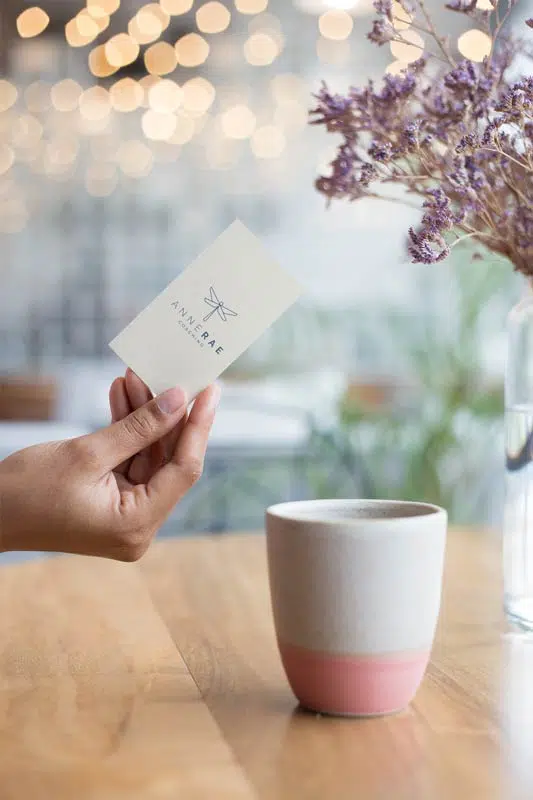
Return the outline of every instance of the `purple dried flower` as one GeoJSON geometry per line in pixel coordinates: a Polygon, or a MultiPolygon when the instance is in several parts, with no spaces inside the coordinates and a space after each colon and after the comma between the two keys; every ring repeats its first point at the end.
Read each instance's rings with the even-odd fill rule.
{"type": "Polygon", "coordinates": [[[375,161],[381,163],[386,163],[392,159],[393,152],[391,143],[386,141],[373,141],[368,150],[368,155],[375,161]]]}
{"type": "MultiPolygon", "coordinates": [[[[424,198],[420,226],[409,230],[408,250],[415,262],[432,263],[443,259],[464,235],[509,258],[517,269],[533,277],[533,76],[512,82],[507,78],[521,45],[517,40],[499,33],[489,56],[481,64],[465,59],[457,63],[445,40],[435,36],[439,50],[451,63],[436,74],[427,58],[421,58],[398,76],[386,75],[378,87],[371,80],[364,87],[352,87],[345,96],[330,93],[325,85],[317,96],[318,105],[312,113],[312,121],[343,137],[329,174],[319,177],[315,186],[329,198],[355,199],[377,196],[371,187],[378,183],[401,183],[410,192],[424,198]]],[[[396,36],[392,23],[393,6],[389,0],[377,0],[375,6],[379,15],[368,38],[380,45],[396,36]]],[[[479,20],[479,13],[473,0],[452,0],[448,7],[479,20]]],[[[412,12],[411,0],[400,0],[402,7],[412,12]]]]}
{"type": "Polygon", "coordinates": [[[384,83],[382,91],[376,97],[377,101],[388,103],[396,100],[405,98],[411,94],[416,89],[416,80],[415,76],[409,73],[399,75],[392,75],[388,74],[384,76],[384,83]]]}
{"type": "Polygon", "coordinates": [[[415,232],[411,227],[408,232],[409,236],[408,245],[408,251],[413,259],[414,263],[432,264],[445,259],[449,254],[449,249],[445,242],[442,238],[438,241],[433,240],[426,236],[420,235],[415,232]],[[435,245],[439,245],[440,249],[435,249],[435,245]]]}
{"type": "Polygon", "coordinates": [[[375,10],[380,16],[384,16],[390,21],[392,21],[392,0],[374,0],[373,6],[375,10]]]}
{"type": "Polygon", "coordinates": [[[446,87],[453,90],[471,90],[475,89],[477,81],[477,76],[474,64],[468,60],[464,60],[454,69],[445,75],[443,81],[446,87]]]}
{"type": "Polygon", "coordinates": [[[444,6],[450,10],[462,13],[469,14],[475,11],[477,4],[477,0],[451,0],[453,1],[448,3],[444,6]]]}
{"type": "Polygon", "coordinates": [[[367,35],[368,39],[379,46],[381,46],[391,41],[395,38],[395,32],[391,22],[385,19],[378,19],[373,22],[372,30],[367,35]]]}
{"type": "Polygon", "coordinates": [[[376,168],[373,164],[368,163],[364,163],[361,168],[360,172],[359,183],[364,187],[368,187],[371,182],[377,180],[378,176],[378,172],[376,168]]]}
{"type": "Polygon", "coordinates": [[[530,18],[526,20],[526,25],[530,27],[531,28],[533,28],[533,18],[530,18]]]}

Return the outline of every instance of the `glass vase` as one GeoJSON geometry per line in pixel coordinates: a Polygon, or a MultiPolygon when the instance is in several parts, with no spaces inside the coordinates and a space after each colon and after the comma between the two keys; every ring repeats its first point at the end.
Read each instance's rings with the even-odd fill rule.
{"type": "Polygon", "coordinates": [[[508,318],[508,353],[505,386],[505,426],[506,472],[505,501],[503,524],[504,592],[505,611],[511,621],[528,630],[533,630],[533,291],[531,284],[527,283],[520,301],[511,311],[508,318]]]}

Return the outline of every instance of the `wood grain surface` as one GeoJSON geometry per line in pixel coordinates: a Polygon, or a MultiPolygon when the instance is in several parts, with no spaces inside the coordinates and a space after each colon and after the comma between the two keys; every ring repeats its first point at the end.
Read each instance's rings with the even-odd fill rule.
{"type": "Polygon", "coordinates": [[[501,609],[500,546],[497,537],[482,530],[453,530],[449,534],[442,614],[430,668],[412,707],[402,714],[386,718],[353,720],[319,717],[299,710],[284,677],[275,644],[268,594],[264,538],[248,535],[162,543],[155,546],[141,565],[155,602],[220,729],[262,800],[452,800],[456,798],[478,800],[533,798],[533,638],[507,633],[501,609]]]}
{"type": "Polygon", "coordinates": [[[230,800],[247,800],[255,796],[208,711],[191,676],[154,607],[137,567],[89,558],[63,557],[0,569],[0,800],[139,800],[218,797],[230,800]]]}
{"type": "Polygon", "coordinates": [[[519,800],[533,797],[533,638],[507,631],[501,611],[500,554],[498,539],[485,531],[455,530],[449,536],[443,607],[433,655],[426,678],[411,708],[396,716],[365,720],[334,719],[300,711],[285,679],[275,644],[268,593],[264,538],[257,534],[160,541],[137,566],[90,559],[64,557],[0,568],[0,800],[167,800],[257,798],[264,800],[519,800]]]}

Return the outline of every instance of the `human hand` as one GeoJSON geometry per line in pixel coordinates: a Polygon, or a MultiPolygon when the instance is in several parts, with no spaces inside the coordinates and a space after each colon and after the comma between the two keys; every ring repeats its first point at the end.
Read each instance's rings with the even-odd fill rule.
{"type": "Polygon", "coordinates": [[[16,453],[0,462],[0,550],[37,550],[76,553],[133,561],[143,556],[154,535],[174,506],[201,475],[209,433],[213,422],[220,394],[218,386],[211,386],[199,395],[187,418],[187,401],[181,389],[171,389],[143,404],[140,392],[149,393],[140,380],[128,372],[126,378],[115,381],[110,392],[113,424],[97,432],[70,440],[34,446],[16,453]]]}
{"type": "MultiPolygon", "coordinates": [[[[148,482],[155,472],[172,458],[180,434],[187,421],[187,414],[183,416],[169,433],[131,458],[119,465],[115,471],[125,477],[133,484],[148,482]]],[[[117,377],[110,387],[109,398],[112,423],[120,421],[153,399],[153,396],[146,384],[128,367],[125,377],[117,377]]]]}

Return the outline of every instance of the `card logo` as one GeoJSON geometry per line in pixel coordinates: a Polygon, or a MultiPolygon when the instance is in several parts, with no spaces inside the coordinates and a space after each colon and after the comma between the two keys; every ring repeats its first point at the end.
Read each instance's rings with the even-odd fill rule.
{"type": "Polygon", "coordinates": [[[204,302],[212,309],[202,320],[206,323],[213,315],[217,314],[221,321],[227,322],[228,318],[238,316],[237,312],[234,311],[225,305],[223,301],[219,299],[213,286],[210,287],[210,296],[204,298],[204,302]]]}
{"type": "Polygon", "coordinates": [[[207,321],[216,313],[221,318],[222,313],[226,322],[225,316],[237,316],[237,313],[228,308],[219,300],[213,289],[211,289],[210,298],[203,298],[213,310],[201,321],[198,315],[190,313],[187,307],[178,300],[171,302],[171,306],[174,310],[176,314],[178,325],[202,348],[209,348],[219,355],[223,352],[224,348],[220,343],[213,333],[209,324],[208,328],[203,324],[207,321]]]}

